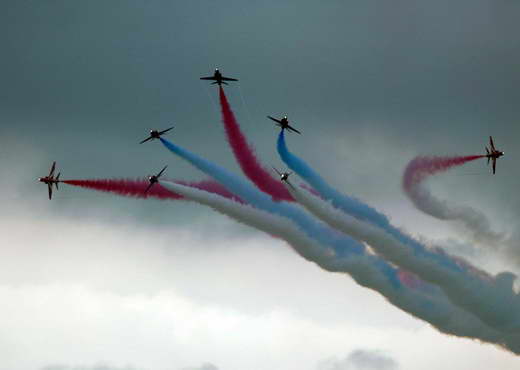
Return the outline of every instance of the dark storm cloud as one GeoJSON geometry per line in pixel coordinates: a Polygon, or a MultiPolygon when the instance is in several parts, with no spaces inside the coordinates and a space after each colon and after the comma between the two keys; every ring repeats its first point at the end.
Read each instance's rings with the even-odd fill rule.
{"type": "MultiPolygon", "coordinates": [[[[155,145],[137,145],[149,128],[177,125],[172,134],[176,140],[230,168],[237,169],[222,136],[219,113],[207,94],[216,102],[216,91],[196,80],[217,65],[227,74],[240,78],[240,83],[227,90],[242,125],[267,163],[280,163],[273,149],[276,132],[264,115],[286,113],[305,135],[291,139],[291,145],[323,170],[324,176],[376,203],[400,193],[400,174],[408,159],[418,153],[471,153],[482,150],[489,133],[507,154],[499,165],[499,193],[487,180],[476,182],[465,178],[455,183],[454,197],[462,187],[467,201],[482,200],[484,207],[504,208],[503,214],[520,214],[520,200],[515,197],[518,177],[514,159],[520,152],[516,149],[519,136],[516,122],[520,121],[518,84],[520,4],[509,1],[396,1],[388,3],[372,0],[333,1],[325,3],[310,1],[286,2],[265,1],[256,3],[199,1],[183,2],[92,1],[74,4],[62,0],[50,2],[10,1],[2,16],[4,49],[1,72],[0,132],[2,136],[39,149],[45,154],[37,159],[24,156],[23,151],[12,156],[22,160],[46,162],[56,158],[68,177],[144,176],[169,162],[172,178],[199,178],[200,174],[185,164],[167,159],[163,149],[155,145]],[[329,145],[334,139],[345,155],[338,158],[338,148],[329,145]]],[[[153,214],[160,206],[146,204],[146,213],[153,214]]]]}

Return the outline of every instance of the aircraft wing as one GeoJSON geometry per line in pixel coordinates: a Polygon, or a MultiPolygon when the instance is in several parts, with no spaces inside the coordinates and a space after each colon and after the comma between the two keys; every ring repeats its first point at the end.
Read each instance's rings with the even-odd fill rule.
{"type": "Polygon", "coordinates": [[[150,183],[147,187],[144,192],[146,194],[149,190],[154,184],[155,183],[150,183]]]}
{"type": "Polygon", "coordinates": [[[301,134],[301,132],[300,132],[289,125],[286,127],[291,131],[295,132],[299,134],[301,134]]]}
{"type": "Polygon", "coordinates": [[[48,192],[49,200],[53,199],[52,198],[52,183],[49,183],[48,186],[48,192]]]}
{"type": "Polygon", "coordinates": [[[273,117],[269,116],[266,117],[276,122],[281,124],[281,121],[273,117]]]}
{"type": "Polygon", "coordinates": [[[495,151],[496,150],[494,145],[492,137],[490,135],[489,140],[490,138],[490,144],[492,151],[495,151]]]}
{"type": "Polygon", "coordinates": [[[222,80],[227,81],[238,81],[238,79],[225,77],[222,77],[222,80]]]}
{"type": "Polygon", "coordinates": [[[140,144],[141,144],[148,141],[152,139],[152,136],[149,136],[149,137],[141,141],[140,144]]]}
{"type": "Polygon", "coordinates": [[[274,167],[272,167],[275,172],[280,176],[282,176],[282,173],[279,171],[274,167]]]}
{"type": "Polygon", "coordinates": [[[215,80],[217,79],[213,76],[209,76],[211,77],[201,77],[200,80],[215,80]]]}
{"type": "Polygon", "coordinates": [[[161,176],[164,171],[166,170],[167,166],[165,166],[159,173],[157,176],[157,178],[161,176]]]}
{"type": "Polygon", "coordinates": [[[49,173],[49,177],[52,177],[54,174],[56,162],[54,161],[52,165],[49,173]]]}
{"type": "Polygon", "coordinates": [[[493,169],[493,174],[495,174],[496,170],[496,159],[494,156],[492,165],[493,169]]]}
{"type": "Polygon", "coordinates": [[[169,131],[174,128],[173,126],[169,128],[159,132],[159,135],[161,135],[169,131]]]}

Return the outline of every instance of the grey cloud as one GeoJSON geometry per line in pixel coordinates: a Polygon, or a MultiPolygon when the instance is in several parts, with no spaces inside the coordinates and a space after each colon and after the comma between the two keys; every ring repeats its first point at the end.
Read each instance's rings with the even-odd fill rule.
{"type": "Polygon", "coordinates": [[[41,368],[41,370],[145,370],[142,368],[137,368],[129,365],[121,367],[113,366],[106,364],[84,365],[71,365],[55,364],[51,364],[53,365],[48,365],[41,368]]]}
{"type": "Polygon", "coordinates": [[[397,361],[378,350],[364,350],[360,349],[352,352],[346,357],[342,359],[333,358],[322,361],[318,366],[318,370],[397,370],[399,367],[397,361]]]}
{"type": "Polygon", "coordinates": [[[204,363],[200,366],[196,367],[190,367],[184,368],[181,370],[219,370],[218,367],[211,363],[204,363]]]}
{"type": "MultiPolygon", "coordinates": [[[[510,158],[516,156],[519,128],[514,123],[520,120],[517,66],[520,62],[518,43],[520,5],[512,1],[465,0],[455,3],[446,0],[409,2],[401,0],[391,5],[372,0],[353,2],[325,2],[303,1],[295,3],[228,1],[224,7],[214,3],[155,1],[144,7],[139,1],[111,2],[91,2],[70,7],[65,0],[38,3],[13,1],[1,16],[6,31],[0,36],[4,49],[0,93],[0,136],[42,150],[43,171],[56,158],[66,178],[142,176],[163,164],[172,164],[171,177],[190,180],[201,175],[182,162],[166,159],[162,147],[136,145],[149,128],[177,124],[172,138],[232,169],[237,168],[224,143],[215,102],[214,90],[196,80],[217,65],[226,73],[240,78],[240,84],[228,87],[231,103],[260,157],[275,165],[279,161],[273,149],[275,132],[265,120],[265,114],[287,113],[306,135],[293,141],[294,148],[320,164],[323,173],[341,186],[377,202],[387,188],[397,193],[399,173],[407,160],[417,153],[428,154],[483,150],[484,139],[492,132],[507,154],[500,170],[513,175],[517,173],[510,158]],[[331,139],[338,139],[346,157],[340,159],[330,146],[331,139]]],[[[500,193],[477,183],[464,190],[490,200],[490,206],[520,215],[520,198],[516,197],[515,176],[502,177],[500,193]]],[[[120,207],[125,202],[105,196],[106,202],[94,202],[101,197],[79,189],[66,189],[59,195],[73,194],[90,200],[74,199],[75,204],[120,207]]],[[[142,215],[163,215],[164,206],[158,202],[141,202],[142,215]]],[[[32,160],[25,150],[19,149],[11,155],[17,162],[32,160]]],[[[181,205],[183,212],[200,213],[181,205]]],[[[30,192],[41,194],[40,188],[33,187],[30,192]]]]}

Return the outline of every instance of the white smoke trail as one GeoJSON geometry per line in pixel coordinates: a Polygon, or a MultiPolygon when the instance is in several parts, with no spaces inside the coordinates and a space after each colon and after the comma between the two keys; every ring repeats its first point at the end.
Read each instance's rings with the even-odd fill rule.
{"type": "Polygon", "coordinates": [[[313,214],[334,228],[340,230],[356,239],[367,243],[381,256],[387,260],[415,274],[425,281],[438,285],[450,299],[453,303],[481,318],[486,318],[485,322],[499,331],[510,332],[518,332],[520,322],[514,321],[518,316],[518,312],[514,309],[520,306],[520,298],[513,290],[514,274],[507,272],[501,273],[494,277],[472,267],[462,260],[458,261],[465,271],[463,275],[452,269],[446,269],[440,264],[432,260],[430,256],[421,255],[380,228],[359,220],[335,208],[332,204],[321,199],[298,187],[287,184],[287,188],[295,199],[313,214]],[[504,312],[504,317],[497,317],[497,312],[504,312]]]}
{"type": "MultiPolygon", "coordinates": [[[[410,249],[403,255],[404,259],[391,259],[396,253],[389,253],[385,255],[391,262],[403,266],[406,262],[406,269],[415,273],[423,279],[442,288],[453,302],[468,311],[473,313],[489,325],[501,331],[514,332],[520,332],[520,295],[514,291],[513,286],[515,275],[510,272],[504,272],[499,274],[494,278],[459,258],[450,255],[441,248],[430,248],[391,224],[387,216],[357,199],[351,197],[338,191],[331,186],[315,171],[301,159],[290,152],[286,146],[284,133],[282,130],[278,137],[277,149],[283,161],[318,192],[322,198],[329,200],[335,208],[339,209],[346,214],[367,222],[385,231],[410,249]]],[[[482,156],[456,157],[455,162],[475,160],[482,156]]],[[[387,251],[383,249],[379,253],[387,251]]]]}
{"type": "Polygon", "coordinates": [[[416,208],[425,213],[437,219],[456,222],[460,227],[459,231],[473,243],[483,248],[487,248],[496,253],[498,252],[516,267],[520,267],[520,239],[518,234],[514,233],[510,235],[505,232],[501,232],[494,230],[488,217],[482,212],[470,206],[455,204],[451,201],[440,199],[431,193],[425,182],[417,182],[404,191],[416,208]]]}
{"type": "Polygon", "coordinates": [[[351,254],[346,257],[339,257],[333,249],[325,247],[308,237],[292,222],[287,218],[259,210],[251,206],[234,202],[214,194],[170,182],[162,181],[162,185],[186,198],[208,206],[240,222],[280,238],[288,242],[297,253],[306,259],[315,263],[327,271],[342,272],[350,274],[356,282],[363,286],[377,291],[384,296],[397,307],[429,323],[443,333],[470,338],[498,345],[520,355],[520,334],[505,334],[493,329],[485,324],[472,314],[452,304],[438,287],[422,283],[418,289],[408,287],[404,285],[396,286],[378,268],[374,268],[373,261],[365,256],[351,254]]]}

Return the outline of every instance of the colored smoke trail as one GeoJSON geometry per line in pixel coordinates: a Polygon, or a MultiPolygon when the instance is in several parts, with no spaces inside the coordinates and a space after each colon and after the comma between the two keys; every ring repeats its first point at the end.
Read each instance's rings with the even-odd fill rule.
{"type": "Polygon", "coordinates": [[[454,167],[463,165],[469,162],[486,157],[483,155],[475,155],[471,156],[436,157],[431,157],[425,156],[417,157],[410,161],[405,170],[403,177],[403,187],[407,192],[415,186],[423,181],[428,177],[441,172],[444,172],[454,167]]]}
{"type": "MultiPolygon", "coordinates": [[[[143,178],[139,179],[101,179],[79,180],[65,180],[61,182],[71,185],[98,191],[113,193],[122,196],[140,198],[148,198],[169,199],[173,200],[182,198],[183,197],[163,187],[159,184],[155,184],[145,194],[145,191],[149,184],[148,179],[143,178]]],[[[189,182],[177,181],[178,183],[217,194],[230,199],[241,202],[240,198],[237,197],[220,184],[211,180],[204,180],[197,182],[189,182]]]]}
{"type": "Polygon", "coordinates": [[[282,184],[278,180],[273,178],[271,171],[265,169],[260,163],[256,157],[253,147],[247,141],[238,124],[222,87],[220,87],[219,92],[222,117],[226,133],[227,139],[240,166],[245,175],[262,191],[272,196],[274,200],[278,201],[282,200],[291,201],[293,200],[288,192],[282,184]]]}
{"type": "MultiPolygon", "coordinates": [[[[294,222],[302,232],[322,245],[332,248],[336,255],[338,260],[345,260],[365,258],[371,261],[369,266],[396,287],[403,287],[396,270],[385,261],[376,256],[369,255],[363,245],[346,236],[341,238],[334,233],[333,229],[324,227],[293,206],[285,202],[273,202],[270,197],[259,191],[243,180],[235,176],[224,169],[162,138],[161,142],[172,152],[215,179],[253,206],[267,212],[287,218],[294,222]]],[[[424,280],[438,285],[454,304],[478,317],[484,323],[497,331],[508,331],[506,335],[519,336],[514,331],[519,329],[520,300],[513,290],[506,277],[492,281],[481,280],[471,269],[466,275],[458,273],[453,282],[442,273],[447,271],[441,268],[434,259],[430,259],[432,267],[426,271],[411,270],[424,280]]],[[[449,256],[445,256],[439,253],[439,257],[449,259],[449,256]]],[[[363,267],[359,265],[360,270],[365,271],[363,267]]],[[[425,254],[433,254],[424,250],[425,254]]],[[[458,262],[450,260],[454,265],[458,262]]]]}
{"type": "Polygon", "coordinates": [[[278,136],[277,147],[278,152],[283,161],[294,171],[317,191],[322,199],[332,202],[333,206],[358,219],[368,222],[385,230],[403,243],[408,245],[414,249],[416,253],[424,253],[437,262],[456,271],[461,271],[461,266],[450,259],[426,250],[422,245],[412,238],[405,234],[397,228],[391,225],[387,217],[383,214],[359,200],[355,198],[348,196],[340,192],[331,186],[315,171],[307,164],[288,150],[283,129],[278,136]]]}
{"type": "Polygon", "coordinates": [[[367,221],[373,225],[377,226],[408,248],[401,248],[406,254],[401,255],[387,248],[382,248],[376,251],[392,262],[414,273],[427,282],[438,285],[454,303],[479,317],[483,321],[498,330],[516,332],[520,331],[520,295],[513,290],[512,281],[508,272],[502,273],[493,278],[462,260],[449,255],[442,248],[429,249],[390,224],[386,216],[381,214],[374,209],[363,204],[359,206],[360,202],[340,193],[329,185],[304,162],[287,150],[283,130],[279,135],[277,147],[281,157],[286,164],[318,191],[323,199],[331,202],[334,207],[360,220],[367,221]]]}
{"type": "Polygon", "coordinates": [[[173,153],[187,161],[206,174],[212,177],[223,185],[229,190],[251,205],[264,211],[290,219],[309,237],[333,249],[335,253],[343,258],[347,258],[356,255],[362,255],[368,259],[373,259],[373,267],[381,270],[394,285],[400,285],[399,278],[386,262],[382,261],[374,256],[368,254],[365,246],[345,235],[340,234],[322,223],[317,221],[299,208],[285,202],[274,202],[270,197],[256,189],[247,182],[217,165],[190,152],[163,138],[160,138],[161,142],[173,153]]]}
{"type": "Polygon", "coordinates": [[[413,284],[396,286],[388,281],[386,275],[374,269],[372,261],[364,256],[354,255],[347,258],[339,258],[333,251],[309,238],[292,222],[286,218],[263,211],[246,204],[238,204],[213,194],[173,183],[163,181],[162,185],[186,198],[207,206],[240,222],[285,240],[300,256],[317,264],[327,271],[348,273],[361,285],[379,292],[393,304],[403,310],[419,318],[428,322],[440,331],[449,334],[489,342],[516,353],[520,353],[520,336],[500,333],[484,324],[473,315],[452,304],[438,287],[429,285],[414,278],[404,271],[393,268],[396,273],[406,279],[411,280],[413,284]]]}
{"type": "Polygon", "coordinates": [[[408,163],[403,175],[402,184],[405,193],[413,203],[417,209],[438,219],[459,221],[470,236],[473,241],[488,246],[497,247],[501,247],[503,243],[509,242],[503,233],[499,233],[493,230],[489,221],[485,214],[469,206],[459,205],[438,198],[431,194],[424,183],[430,177],[436,174],[444,172],[456,166],[460,166],[486,156],[478,156],[452,157],[417,157],[408,163]]]}
{"type": "MultiPolygon", "coordinates": [[[[426,259],[422,259],[412,255],[410,248],[400,242],[382,229],[344,213],[327,202],[305,190],[287,183],[287,188],[296,201],[300,204],[312,214],[333,228],[338,230],[368,244],[377,254],[392,262],[399,261],[399,265],[407,269],[413,264],[413,268],[426,269],[430,268],[431,262],[426,259]]],[[[411,283],[417,287],[424,283],[413,274],[402,272],[400,276],[404,277],[406,281],[411,283]]]]}
{"type": "Polygon", "coordinates": [[[284,130],[281,130],[277,141],[277,149],[281,158],[287,166],[295,172],[317,191],[323,199],[332,201],[335,206],[339,208],[344,208],[351,211],[358,218],[369,221],[376,224],[381,227],[386,227],[389,223],[388,218],[359,200],[342,194],[328,184],[321,176],[302,160],[289,151],[285,142],[285,137],[284,130]],[[341,198],[341,203],[336,200],[341,198]]]}

